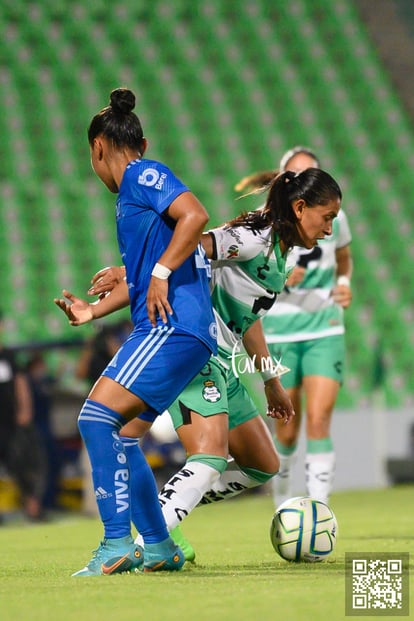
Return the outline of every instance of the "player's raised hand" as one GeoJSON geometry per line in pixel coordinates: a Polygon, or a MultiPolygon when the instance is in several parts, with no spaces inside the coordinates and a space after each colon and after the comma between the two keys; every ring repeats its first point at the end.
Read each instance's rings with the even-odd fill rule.
{"type": "Polygon", "coordinates": [[[65,289],[62,293],[65,298],[58,299],[54,299],[54,303],[67,315],[70,324],[74,326],[78,326],[89,322],[94,319],[92,308],[88,302],[77,297],[65,289]]]}

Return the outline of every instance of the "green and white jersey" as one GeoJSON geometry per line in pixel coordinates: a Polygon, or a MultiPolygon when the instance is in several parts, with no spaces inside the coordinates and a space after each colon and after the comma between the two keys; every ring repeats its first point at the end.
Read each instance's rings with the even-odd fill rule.
{"type": "Polygon", "coordinates": [[[219,347],[230,353],[249,327],[269,310],[275,302],[277,294],[282,291],[287,275],[286,256],[282,256],[277,237],[270,226],[260,231],[253,231],[243,226],[213,228],[209,233],[213,236],[215,258],[212,262],[211,294],[217,321],[219,347]]]}
{"type": "Polygon", "coordinates": [[[331,293],[336,281],[336,250],[346,246],[351,242],[351,234],[346,215],[341,208],[333,224],[332,234],[319,242],[317,246],[310,250],[295,247],[292,252],[295,258],[295,263],[306,268],[305,276],[300,285],[286,289],[278,296],[278,300],[263,320],[263,328],[268,343],[303,341],[332,335],[343,334],[345,330],[342,307],[334,303],[331,293]]]}

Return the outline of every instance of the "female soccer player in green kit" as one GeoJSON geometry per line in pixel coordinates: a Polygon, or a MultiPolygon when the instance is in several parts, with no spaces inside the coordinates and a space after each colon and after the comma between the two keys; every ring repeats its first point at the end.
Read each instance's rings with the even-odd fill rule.
{"type": "MultiPolygon", "coordinates": [[[[249,355],[255,360],[258,370],[262,370],[262,361],[271,358],[261,331],[260,319],[267,312],[283,289],[288,272],[287,262],[290,249],[296,245],[312,248],[332,230],[332,223],[339,211],[341,196],[340,188],[328,173],[314,168],[299,175],[289,172],[279,176],[270,187],[265,207],[242,215],[225,225],[202,235],[202,243],[207,255],[212,261],[211,292],[218,323],[219,356],[226,378],[214,362],[200,372],[169,409],[179,436],[189,456],[185,465],[161,490],[160,501],[170,531],[200,502],[229,497],[247,488],[259,485],[273,476],[279,469],[279,460],[269,430],[240,380],[231,368],[231,360],[242,340],[249,355]],[[237,467],[230,469],[216,458],[223,438],[214,433],[215,420],[228,412],[229,426],[228,447],[237,467]],[[206,420],[213,433],[206,435],[206,420]],[[214,402],[208,401],[207,395],[214,395],[214,402]]],[[[262,371],[268,405],[268,415],[289,422],[295,411],[281,386],[276,365],[262,371]]],[[[122,434],[130,438],[141,437],[150,428],[150,421],[137,417],[122,430],[122,434]]],[[[101,293],[113,287],[113,275],[104,270],[95,276],[91,293],[101,293]]],[[[121,277],[116,277],[118,283],[114,290],[123,286],[121,277]]]]}

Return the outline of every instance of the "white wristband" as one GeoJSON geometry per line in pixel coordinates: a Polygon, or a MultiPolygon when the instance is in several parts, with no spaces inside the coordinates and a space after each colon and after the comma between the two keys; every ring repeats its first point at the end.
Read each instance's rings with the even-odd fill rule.
{"type": "Polygon", "coordinates": [[[152,269],[151,275],[163,280],[167,280],[170,275],[173,271],[165,266],[164,266],[157,262],[154,266],[153,271],[152,269]]]}
{"type": "Polygon", "coordinates": [[[269,380],[278,377],[278,372],[274,370],[268,369],[264,369],[266,370],[260,371],[260,374],[264,383],[269,380]]]}
{"type": "Polygon", "coordinates": [[[340,286],[347,286],[349,289],[351,285],[349,277],[345,275],[340,275],[337,279],[337,285],[340,286]]]}

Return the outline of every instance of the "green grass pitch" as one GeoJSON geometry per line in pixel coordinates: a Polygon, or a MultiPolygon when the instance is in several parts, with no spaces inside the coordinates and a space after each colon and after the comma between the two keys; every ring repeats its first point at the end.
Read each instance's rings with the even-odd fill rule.
{"type": "MultiPolygon", "coordinates": [[[[398,486],[382,490],[335,493],[332,497],[331,505],[338,519],[339,532],[336,550],[330,559],[320,564],[295,564],[284,561],[277,556],[270,543],[269,528],[273,510],[269,494],[249,495],[230,501],[196,509],[184,524],[183,531],[193,544],[197,553],[196,565],[186,565],[180,573],[132,574],[73,579],[70,573],[84,566],[89,559],[91,550],[99,543],[102,532],[99,521],[70,515],[52,523],[33,526],[19,524],[0,527],[0,621],[99,621],[112,619],[118,621],[301,621],[317,619],[336,621],[345,620],[345,552],[411,552],[410,573],[414,578],[414,486],[398,486]]],[[[396,616],[382,616],[381,619],[394,619],[396,616]]],[[[413,593],[413,582],[411,577],[411,600],[413,593]]]]}

